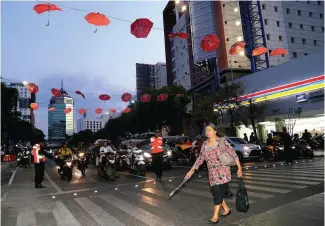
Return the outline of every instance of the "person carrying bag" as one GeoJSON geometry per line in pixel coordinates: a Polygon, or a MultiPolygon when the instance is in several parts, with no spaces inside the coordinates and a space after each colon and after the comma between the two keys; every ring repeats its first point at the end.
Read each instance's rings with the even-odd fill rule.
{"type": "Polygon", "coordinates": [[[236,197],[236,208],[238,212],[242,212],[246,213],[249,209],[249,204],[247,191],[244,184],[243,179],[244,178],[240,177],[238,179],[238,185],[236,197]]]}

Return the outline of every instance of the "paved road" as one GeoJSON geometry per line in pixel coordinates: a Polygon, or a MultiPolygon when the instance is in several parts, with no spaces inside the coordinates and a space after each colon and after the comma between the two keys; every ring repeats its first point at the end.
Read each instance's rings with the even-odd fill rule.
{"type": "MultiPolygon", "coordinates": [[[[2,211],[1,224],[7,226],[50,226],[54,225],[87,226],[126,226],[130,225],[137,226],[157,225],[165,226],[172,225],[176,226],[180,225],[195,226],[206,225],[206,221],[212,212],[213,205],[209,189],[206,170],[204,170],[196,174],[190,182],[175,196],[170,201],[167,196],[182,180],[188,168],[184,167],[177,167],[165,172],[163,183],[156,183],[151,172],[144,178],[121,174],[119,179],[115,181],[108,181],[98,178],[94,169],[89,169],[85,178],[75,171],[71,184],[60,179],[53,164],[47,164],[45,181],[46,189],[33,189],[33,169],[12,169],[2,173],[2,211]]],[[[312,160],[299,160],[290,165],[279,163],[246,163],[244,169],[244,180],[247,188],[251,206],[249,212],[245,214],[236,212],[235,207],[235,199],[226,199],[233,210],[233,214],[221,221],[222,225],[232,224],[246,218],[248,219],[275,208],[316,194],[324,191],[324,160],[319,158],[312,160]]],[[[237,182],[235,178],[229,185],[235,194],[237,186],[237,182]]]]}

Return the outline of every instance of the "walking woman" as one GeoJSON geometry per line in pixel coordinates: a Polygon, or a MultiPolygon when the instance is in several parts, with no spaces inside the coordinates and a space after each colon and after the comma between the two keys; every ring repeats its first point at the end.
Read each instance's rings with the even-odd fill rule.
{"type": "Polygon", "coordinates": [[[205,127],[205,133],[208,139],[203,145],[199,156],[195,163],[191,169],[186,175],[188,178],[192,176],[195,171],[199,169],[200,165],[206,160],[209,174],[209,181],[213,197],[214,205],[214,213],[212,217],[208,222],[210,224],[217,224],[219,221],[219,212],[222,205],[223,210],[224,210],[220,217],[225,217],[231,214],[231,210],[228,206],[223,198],[227,187],[227,183],[231,180],[231,174],[230,167],[226,166],[223,166],[221,161],[219,157],[222,153],[227,152],[234,158],[238,169],[237,173],[238,177],[242,177],[242,169],[238,157],[235,152],[231,147],[224,137],[217,136],[216,126],[211,123],[205,127]]]}

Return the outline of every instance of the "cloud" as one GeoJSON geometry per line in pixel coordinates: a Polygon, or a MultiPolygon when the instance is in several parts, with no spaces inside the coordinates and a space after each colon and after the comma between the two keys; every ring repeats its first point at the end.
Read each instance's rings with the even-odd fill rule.
{"type": "Polygon", "coordinates": [[[42,130],[47,136],[48,132],[48,107],[49,101],[52,96],[50,89],[55,88],[60,89],[61,85],[61,77],[63,80],[63,87],[70,95],[73,99],[75,104],[75,119],[79,118],[78,109],[82,108],[86,108],[88,113],[88,117],[92,118],[96,117],[94,112],[96,108],[100,107],[106,112],[108,112],[110,108],[115,108],[121,110],[125,108],[127,104],[121,101],[121,95],[125,92],[129,92],[134,95],[134,92],[128,90],[124,87],[116,85],[112,85],[108,79],[102,76],[86,74],[88,73],[78,72],[80,73],[57,73],[49,74],[34,82],[39,86],[39,91],[36,95],[36,101],[39,105],[39,109],[33,113],[35,114],[36,127],[42,130]],[[101,94],[107,94],[111,96],[111,100],[104,102],[97,97],[101,94]],[[84,99],[79,95],[75,94],[75,90],[79,90],[85,94],[86,98],[84,99]]]}

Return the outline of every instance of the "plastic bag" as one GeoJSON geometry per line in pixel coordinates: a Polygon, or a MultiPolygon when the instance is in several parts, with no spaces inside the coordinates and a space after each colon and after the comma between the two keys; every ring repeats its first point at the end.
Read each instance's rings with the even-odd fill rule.
{"type": "Polygon", "coordinates": [[[247,191],[244,184],[242,177],[238,178],[238,185],[236,197],[236,208],[238,212],[242,212],[246,213],[249,209],[249,204],[247,191]]]}

